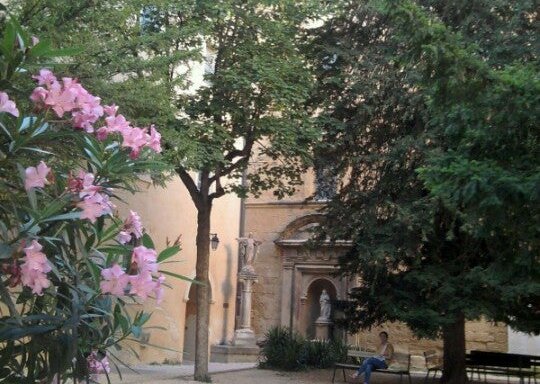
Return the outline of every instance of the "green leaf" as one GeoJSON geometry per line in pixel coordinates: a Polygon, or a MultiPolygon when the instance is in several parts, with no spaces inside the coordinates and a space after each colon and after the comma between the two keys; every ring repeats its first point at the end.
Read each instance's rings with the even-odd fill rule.
{"type": "Polygon", "coordinates": [[[79,211],[75,211],[77,212],[71,212],[54,216],[44,219],[43,222],[61,221],[70,220],[76,220],[80,219],[81,212],[79,211]]]}
{"type": "Polygon", "coordinates": [[[162,270],[159,270],[159,272],[169,276],[196,284],[200,285],[204,285],[204,283],[198,281],[193,279],[191,279],[185,276],[171,272],[162,270]]]}
{"type": "Polygon", "coordinates": [[[161,252],[160,253],[157,258],[157,262],[160,263],[172,257],[177,254],[180,250],[180,246],[176,245],[171,247],[167,248],[161,252]]]}
{"type": "Polygon", "coordinates": [[[146,232],[142,237],[141,240],[142,244],[146,247],[148,248],[155,249],[155,246],[152,239],[151,238],[146,232]]]}
{"type": "Polygon", "coordinates": [[[4,259],[11,258],[13,250],[11,246],[5,243],[0,243],[0,259],[4,259]]]}

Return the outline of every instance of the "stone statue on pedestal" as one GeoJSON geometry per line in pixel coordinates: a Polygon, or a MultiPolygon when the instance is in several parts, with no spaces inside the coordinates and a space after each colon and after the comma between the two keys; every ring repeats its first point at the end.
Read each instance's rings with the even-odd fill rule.
{"type": "Polygon", "coordinates": [[[321,340],[330,340],[332,331],[331,310],[331,306],[330,297],[325,289],[323,289],[319,300],[320,306],[320,315],[315,322],[315,327],[316,339],[321,340]]]}
{"type": "Polygon", "coordinates": [[[261,242],[253,238],[253,234],[249,233],[248,237],[237,238],[238,243],[239,241],[240,252],[242,263],[241,273],[246,274],[255,274],[255,272],[253,264],[256,258],[258,251],[259,246],[261,242]]]}
{"type": "Polygon", "coordinates": [[[327,320],[325,321],[330,321],[331,311],[331,307],[330,298],[326,290],[324,289],[323,288],[320,298],[319,302],[320,304],[320,315],[318,319],[322,321],[327,320]]]}

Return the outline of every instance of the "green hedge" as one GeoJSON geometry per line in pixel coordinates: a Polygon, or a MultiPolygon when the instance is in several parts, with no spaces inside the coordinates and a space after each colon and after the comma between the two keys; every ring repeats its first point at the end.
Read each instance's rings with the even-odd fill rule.
{"type": "Polygon", "coordinates": [[[347,348],[345,344],[340,340],[323,341],[315,340],[307,340],[298,333],[287,328],[283,327],[274,327],[266,333],[266,340],[261,352],[262,358],[260,364],[260,368],[269,368],[287,370],[298,370],[308,368],[327,368],[332,366],[334,362],[341,361],[346,358],[347,348]]]}

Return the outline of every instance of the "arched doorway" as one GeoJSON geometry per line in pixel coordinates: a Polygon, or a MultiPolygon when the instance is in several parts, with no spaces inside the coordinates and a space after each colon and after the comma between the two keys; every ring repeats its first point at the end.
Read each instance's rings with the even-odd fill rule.
{"type": "Polygon", "coordinates": [[[315,338],[315,322],[320,314],[320,305],[319,300],[324,288],[329,295],[332,302],[336,300],[337,296],[336,288],[330,280],[323,278],[319,278],[312,281],[309,286],[307,291],[306,300],[304,306],[305,313],[304,317],[305,321],[304,327],[305,331],[305,336],[310,339],[315,338]]]}

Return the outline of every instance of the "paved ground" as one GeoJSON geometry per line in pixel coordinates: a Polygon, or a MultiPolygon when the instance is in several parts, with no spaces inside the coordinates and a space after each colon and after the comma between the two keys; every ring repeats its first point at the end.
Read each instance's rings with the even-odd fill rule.
{"type": "MultiPolygon", "coordinates": [[[[333,370],[313,370],[297,372],[287,372],[258,369],[251,363],[227,364],[211,363],[212,383],[223,384],[326,384],[330,384],[333,370]]],[[[119,379],[118,375],[111,375],[111,382],[115,384],[170,384],[174,383],[185,384],[194,384],[190,379],[193,372],[193,366],[181,365],[177,366],[165,365],[146,365],[136,367],[139,374],[131,372],[123,372],[123,380],[119,379]]],[[[399,384],[399,378],[394,376],[374,374],[372,384],[399,384]]],[[[418,376],[413,380],[413,384],[422,384],[423,377],[418,376]]],[[[342,377],[337,375],[336,384],[342,383],[342,377]]],[[[106,383],[106,380],[101,380],[100,383],[106,383]]],[[[348,378],[347,382],[354,382],[348,378]]]]}
{"type": "MultiPolygon", "coordinates": [[[[332,377],[332,369],[324,370],[313,370],[298,372],[287,372],[256,369],[252,363],[225,364],[211,363],[212,383],[224,384],[330,384],[332,377]]],[[[141,374],[126,373],[121,381],[117,376],[111,377],[113,384],[195,384],[196,382],[190,380],[189,376],[193,374],[193,366],[186,365],[178,366],[170,366],[166,365],[156,366],[140,366],[136,368],[141,374]]],[[[374,373],[371,380],[372,384],[400,384],[399,376],[395,375],[381,374],[374,373]]],[[[424,384],[424,373],[414,373],[412,377],[412,384],[424,384]]],[[[506,384],[506,378],[488,378],[489,383],[506,384]]],[[[336,384],[343,384],[342,372],[338,371],[336,375],[336,384]]],[[[361,381],[353,381],[347,375],[347,382],[356,384],[361,381]]],[[[404,377],[403,384],[408,384],[408,380],[404,377]]],[[[106,383],[106,379],[99,382],[106,383]]],[[[437,384],[433,380],[430,384],[437,384]]],[[[517,383],[516,379],[511,382],[517,383]]]]}
{"type": "MultiPolygon", "coordinates": [[[[253,368],[255,364],[222,364],[212,363],[209,368],[212,373],[212,382],[220,384],[308,384],[331,383],[332,370],[313,370],[298,372],[287,372],[257,369],[253,368]]],[[[123,372],[123,381],[116,375],[111,375],[111,382],[115,384],[170,384],[174,383],[185,384],[193,384],[189,376],[193,374],[193,366],[184,366],[153,365],[136,367],[139,374],[131,372],[123,372]]],[[[393,376],[385,375],[373,375],[372,384],[399,384],[399,379],[393,376]]],[[[342,383],[342,376],[338,376],[336,384],[342,383]]],[[[412,384],[422,384],[420,379],[416,379],[412,384]]],[[[106,380],[101,380],[100,383],[106,383],[106,380]]],[[[347,382],[352,382],[349,378],[347,382]]]]}
{"type": "MultiPolygon", "coordinates": [[[[122,380],[112,367],[113,371],[110,375],[111,383],[116,384],[141,384],[146,383],[150,384],[171,383],[175,381],[184,383],[189,382],[188,377],[193,375],[194,370],[194,366],[189,364],[183,365],[139,365],[134,367],[135,372],[129,370],[125,368],[121,368],[122,380]]],[[[220,372],[226,372],[253,369],[257,365],[254,363],[209,363],[209,370],[212,375],[220,372]]],[[[101,378],[100,383],[107,383],[106,378],[101,378]]]]}

